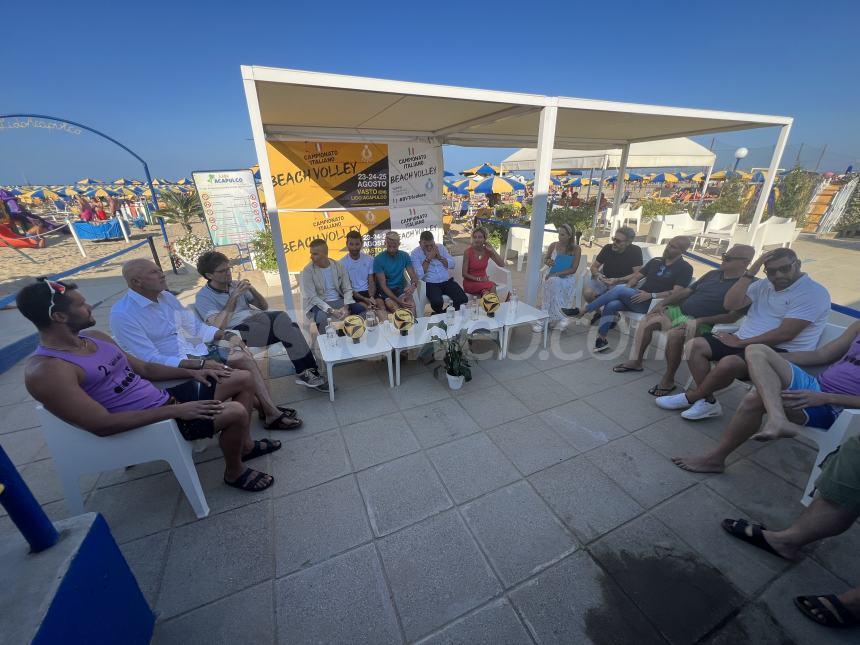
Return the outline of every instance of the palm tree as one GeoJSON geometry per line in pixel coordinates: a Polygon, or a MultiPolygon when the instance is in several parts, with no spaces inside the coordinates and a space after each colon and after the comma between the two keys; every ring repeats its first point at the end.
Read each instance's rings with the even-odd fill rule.
{"type": "Polygon", "coordinates": [[[204,211],[196,193],[185,194],[171,191],[160,193],[162,203],[155,215],[162,218],[166,221],[182,225],[188,234],[192,234],[192,224],[197,220],[203,221],[204,211]]]}

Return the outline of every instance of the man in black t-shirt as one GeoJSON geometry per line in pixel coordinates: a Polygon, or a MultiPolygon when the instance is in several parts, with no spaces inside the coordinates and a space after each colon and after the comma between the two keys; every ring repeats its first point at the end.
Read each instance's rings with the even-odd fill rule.
{"type": "Polygon", "coordinates": [[[621,227],[616,231],[611,243],[604,246],[590,265],[591,278],[584,287],[583,295],[588,304],[604,293],[611,287],[625,282],[643,264],[641,248],[634,244],[635,232],[631,227],[621,227]]]}
{"type": "Polygon", "coordinates": [[[668,242],[661,258],[654,258],[629,277],[626,284],[616,285],[590,303],[581,311],[577,308],[561,310],[568,316],[581,317],[604,307],[594,351],[601,352],[609,349],[607,334],[619,311],[632,311],[636,313],[646,313],[653,299],[666,297],[677,287],[687,287],[692,279],[693,267],[682,258],[683,254],[690,246],[690,239],[679,235],[668,242]],[[634,288],[644,278],[641,289],[634,288]]]}

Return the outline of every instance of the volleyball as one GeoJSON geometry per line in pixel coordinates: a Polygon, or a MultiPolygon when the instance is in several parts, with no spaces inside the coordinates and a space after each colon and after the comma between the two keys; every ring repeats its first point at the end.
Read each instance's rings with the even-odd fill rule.
{"type": "Polygon", "coordinates": [[[487,292],[481,299],[481,304],[488,317],[494,317],[495,312],[500,308],[500,302],[498,296],[492,292],[487,292]]]}
{"type": "Polygon", "coordinates": [[[348,315],[343,322],[343,328],[345,335],[353,339],[353,343],[358,343],[366,328],[364,319],[358,315],[348,315]]]}
{"type": "Polygon", "coordinates": [[[411,311],[407,309],[402,308],[395,311],[393,315],[393,326],[400,331],[402,335],[407,335],[414,324],[414,317],[411,311]]]}

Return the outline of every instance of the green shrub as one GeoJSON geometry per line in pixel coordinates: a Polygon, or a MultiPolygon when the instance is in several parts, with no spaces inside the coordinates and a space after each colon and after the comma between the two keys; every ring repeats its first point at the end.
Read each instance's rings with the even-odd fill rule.
{"type": "Polygon", "coordinates": [[[263,271],[278,271],[278,267],[271,230],[267,228],[263,231],[259,232],[249,245],[254,256],[257,268],[263,271]]]}
{"type": "Polygon", "coordinates": [[[745,207],[746,203],[744,197],[746,190],[746,183],[741,177],[735,176],[726,180],[723,184],[719,197],[709,204],[703,207],[702,212],[704,219],[708,219],[713,216],[716,212],[727,213],[741,213],[741,223],[749,223],[751,216],[745,213],[745,207]]]}
{"type": "Polygon", "coordinates": [[[554,224],[558,227],[562,224],[568,224],[577,233],[581,234],[583,239],[587,239],[593,233],[592,223],[594,215],[594,199],[575,208],[565,207],[553,210],[547,214],[547,222],[554,224]]]}
{"type": "Polygon", "coordinates": [[[807,171],[799,167],[795,167],[779,180],[779,197],[775,200],[774,215],[781,217],[787,217],[796,220],[798,226],[802,226],[806,219],[811,198],[819,178],[817,174],[807,171]]]}
{"type": "Polygon", "coordinates": [[[650,198],[642,200],[639,204],[642,208],[642,221],[648,221],[657,216],[672,214],[684,210],[686,206],[650,198]]]}

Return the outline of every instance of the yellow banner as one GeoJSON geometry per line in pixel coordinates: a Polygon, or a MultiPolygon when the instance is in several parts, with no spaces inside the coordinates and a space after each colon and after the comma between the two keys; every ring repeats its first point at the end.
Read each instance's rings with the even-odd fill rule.
{"type": "Polygon", "coordinates": [[[330,258],[339,259],[346,254],[346,234],[352,230],[358,231],[368,240],[375,230],[388,230],[390,214],[387,209],[360,211],[301,211],[279,212],[279,219],[286,260],[291,272],[297,272],[310,261],[309,246],[311,241],[318,238],[324,239],[328,244],[330,258]]]}
{"type": "Polygon", "coordinates": [[[271,141],[266,144],[277,207],[281,209],[366,208],[389,206],[388,176],[388,146],[384,144],[328,142],[271,141]]]}

